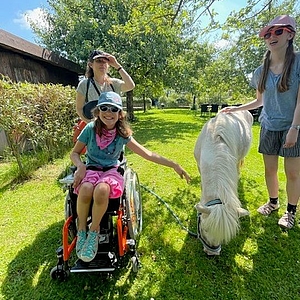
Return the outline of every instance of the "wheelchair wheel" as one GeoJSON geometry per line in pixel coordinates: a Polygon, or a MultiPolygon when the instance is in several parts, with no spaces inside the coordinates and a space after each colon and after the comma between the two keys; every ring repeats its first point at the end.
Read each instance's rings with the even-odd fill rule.
{"type": "Polygon", "coordinates": [[[125,198],[126,209],[126,213],[128,222],[128,226],[130,238],[136,240],[140,233],[142,229],[142,204],[140,192],[140,187],[138,177],[136,173],[131,169],[127,168],[124,175],[125,179],[125,185],[126,193],[125,191],[126,200],[125,198]]]}
{"type": "Polygon", "coordinates": [[[50,277],[54,280],[58,280],[63,281],[67,279],[70,275],[70,271],[63,268],[63,266],[59,265],[54,267],[53,267],[51,271],[50,272],[50,277]]]}
{"type": "Polygon", "coordinates": [[[133,256],[131,259],[132,263],[132,271],[135,273],[137,273],[140,267],[140,263],[138,258],[137,256],[133,256]]]}

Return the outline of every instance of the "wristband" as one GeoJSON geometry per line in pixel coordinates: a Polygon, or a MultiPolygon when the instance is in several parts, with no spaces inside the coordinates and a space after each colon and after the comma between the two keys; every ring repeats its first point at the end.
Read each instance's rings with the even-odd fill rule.
{"type": "Polygon", "coordinates": [[[119,71],[124,67],[121,66],[116,70],[119,71]]]}
{"type": "Polygon", "coordinates": [[[293,128],[299,131],[300,129],[300,125],[291,125],[291,128],[293,128]]]}

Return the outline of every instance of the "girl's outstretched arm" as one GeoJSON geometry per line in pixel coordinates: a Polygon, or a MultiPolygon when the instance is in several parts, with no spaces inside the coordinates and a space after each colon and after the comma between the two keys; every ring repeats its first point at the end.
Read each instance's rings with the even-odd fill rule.
{"type": "Polygon", "coordinates": [[[181,178],[185,178],[188,183],[189,183],[190,179],[190,177],[186,171],[177,163],[147,149],[136,141],[134,138],[130,138],[132,139],[128,142],[127,147],[132,151],[145,159],[146,159],[155,163],[169,167],[174,169],[181,178]]]}

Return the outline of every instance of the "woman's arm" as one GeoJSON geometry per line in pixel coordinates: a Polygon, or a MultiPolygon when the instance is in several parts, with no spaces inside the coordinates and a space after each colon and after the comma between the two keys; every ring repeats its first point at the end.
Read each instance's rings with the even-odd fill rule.
{"type": "Polygon", "coordinates": [[[119,71],[119,73],[121,77],[124,82],[125,83],[121,85],[121,90],[122,92],[126,92],[131,90],[134,89],[135,85],[135,84],[131,77],[122,67],[119,71]]]}
{"type": "Polygon", "coordinates": [[[127,144],[128,148],[132,151],[145,159],[155,163],[169,167],[174,169],[181,178],[185,178],[188,183],[190,181],[190,177],[186,171],[177,163],[151,151],[147,149],[141,145],[133,138],[131,138],[131,139],[127,144]]]}
{"type": "Polygon", "coordinates": [[[106,53],[105,56],[106,56],[108,60],[108,64],[116,69],[119,73],[121,77],[124,82],[121,86],[121,90],[122,92],[126,92],[131,90],[134,89],[135,85],[135,84],[132,78],[131,77],[124,69],[121,65],[116,59],[113,55],[106,53]]]}

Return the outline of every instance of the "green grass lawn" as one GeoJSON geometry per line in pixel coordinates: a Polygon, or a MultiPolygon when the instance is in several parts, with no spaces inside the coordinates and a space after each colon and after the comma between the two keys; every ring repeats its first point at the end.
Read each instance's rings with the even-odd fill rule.
{"type": "MultiPolygon", "coordinates": [[[[257,207],[267,201],[267,193],[264,181],[264,170],[261,156],[257,152],[259,125],[254,123],[252,146],[241,171],[239,190],[240,199],[244,207],[250,211],[250,217],[241,218],[241,229],[239,235],[227,245],[223,245],[220,257],[207,257],[203,251],[201,243],[183,229],[162,202],[146,190],[142,189],[143,212],[143,228],[139,245],[142,267],[136,275],[125,268],[117,271],[107,278],[98,274],[72,274],[67,282],[53,281],[48,274],[57,261],[55,251],[61,244],[61,233],[64,220],[64,203],[65,195],[57,179],[70,163],[68,155],[52,164],[38,169],[30,180],[20,183],[14,183],[11,163],[0,163],[0,256],[0,299],[67,299],[101,299],[156,300],[241,299],[245,300],[258,299],[300,299],[300,250],[299,241],[300,229],[298,225],[289,232],[282,231],[277,224],[279,216],[284,212],[286,203],[285,184],[282,162],[280,164],[280,197],[282,205],[279,211],[268,217],[263,217],[256,212],[257,207]]],[[[192,179],[189,185],[176,174],[172,169],[153,164],[130,152],[126,153],[128,163],[139,175],[140,183],[153,191],[168,203],[184,225],[196,233],[196,212],[194,208],[200,197],[200,177],[193,156],[193,150],[196,139],[207,117],[200,117],[198,113],[188,110],[152,110],[146,113],[136,113],[138,121],[132,124],[135,138],[146,147],[158,153],[178,161],[190,174],[192,179]]]]}

